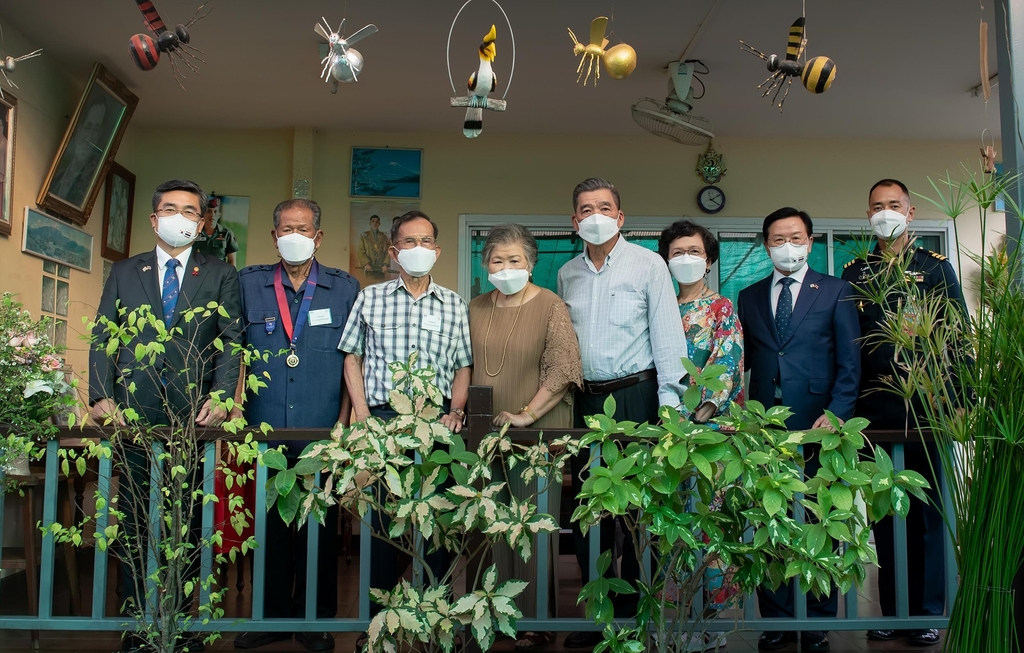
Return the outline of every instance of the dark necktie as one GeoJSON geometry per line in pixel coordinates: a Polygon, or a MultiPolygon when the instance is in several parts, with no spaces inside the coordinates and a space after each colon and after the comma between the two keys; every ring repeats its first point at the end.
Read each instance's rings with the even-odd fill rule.
{"type": "Polygon", "coordinates": [[[790,287],[795,281],[793,278],[785,277],[780,280],[782,287],[777,304],[775,316],[775,322],[778,335],[781,339],[787,331],[792,316],[793,308],[793,299],[790,287]]]}
{"type": "Polygon", "coordinates": [[[181,264],[177,259],[172,258],[167,262],[162,287],[162,304],[164,321],[167,328],[170,328],[179,294],[179,283],[175,269],[181,264]]]}

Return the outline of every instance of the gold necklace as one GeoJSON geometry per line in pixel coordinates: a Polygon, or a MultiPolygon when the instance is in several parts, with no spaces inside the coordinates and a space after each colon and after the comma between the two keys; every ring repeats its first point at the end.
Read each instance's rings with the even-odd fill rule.
{"type": "Polygon", "coordinates": [[[487,345],[496,307],[496,294],[492,296],[492,307],[484,340],[484,363],[485,373],[490,377],[496,377],[501,371],[504,364],[507,351],[507,346],[520,316],[528,287],[524,289],[514,322],[506,339],[503,348],[501,360],[498,370],[494,373],[490,372],[487,360],[487,345]]]}

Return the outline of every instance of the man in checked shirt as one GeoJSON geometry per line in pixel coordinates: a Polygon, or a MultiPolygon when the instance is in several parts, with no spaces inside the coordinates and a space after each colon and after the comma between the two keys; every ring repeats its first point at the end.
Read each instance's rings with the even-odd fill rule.
{"type": "MultiPolygon", "coordinates": [[[[430,272],[441,251],[437,241],[438,229],[425,213],[413,210],[395,219],[391,229],[390,256],[400,264],[400,278],[364,288],[356,298],[338,348],[346,353],[344,376],[351,397],[356,423],[372,416],[387,420],[398,415],[389,404],[389,393],[394,387],[388,364],[407,360],[414,351],[419,353],[417,367],[431,366],[436,372],[434,381],[444,398],[442,423],[456,433],[461,431],[468,394],[472,360],[467,305],[458,294],[433,282],[430,272]]],[[[395,562],[395,549],[379,538],[373,538],[370,586],[388,591],[393,589],[403,571],[395,562]]],[[[447,550],[426,555],[427,562],[435,572],[443,572],[449,563],[447,550]]],[[[373,513],[374,529],[387,527],[380,522],[379,513],[373,513]]],[[[380,611],[380,605],[371,604],[371,615],[380,611]]],[[[357,651],[366,639],[361,636],[357,643],[357,651]]]]}
{"type": "MultiPolygon", "coordinates": [[[[584,252],[564,265],[558,273],[558,293],[566,303],[579,340],[585,381],[583,390],[576,394],[574,426],[585,429],[584,416],[602,413],[604,401],[610,396],[616,401],[615,420],[657,423],[660,405],[679,406],[684,388],[682,380],[686,373],[680,360],[687,355],[687,346],[670,275],[659,254],[629,242],[618,232],[624,221],[618,189],[604,179],[590,178],[577,185],[573,192],[573,225],[585,243],[584,252]]],[[[589,579],[590,560],[587,542],[575,522],[573,526],[576,554],[585,584],[589,579]]],[[[633,582],[640,574],[628,535],[622,557],[621,578],[633,582]]],[[[590,648],[603,638],[599,632],[572,632],[564,641],[567,648],[590,648]]],[[[627,617],[635,614],[637,594],[615,597],[615,616],[627,617]]],[[[581,454],[572,460],[573,489],[577,494],[582,487],[581,472],[586,468],[589,455],[581,454]]],[[[610,550],[614,533],[614,520],[601,524],[601,550],[610,550]]]]}

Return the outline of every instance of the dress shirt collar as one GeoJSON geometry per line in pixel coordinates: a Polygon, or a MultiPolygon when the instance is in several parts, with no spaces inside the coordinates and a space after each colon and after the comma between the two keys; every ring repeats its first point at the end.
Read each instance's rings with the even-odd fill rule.
{"type": "MultiPolygon", "coordinates": [[[[621,232],[618,234],[618,240],[606,257],[602,270],[604,270],[612,261],[616,259],[617,255],[621,254],[625,248],[626,239],[621,232]]],[[[584,262],[591,271],[595,273],[601,273],[596,268],[589,256],[589,249],[585,244],[583,254],[584,262]]]]}
{"type": "MultiPolygon", "coordinates": [[[[793,280],[796,284],[802,285],[804,279],[810,266],[805,264],[801,269],[789,275],[789,278],[793,280]]],[[[780,280],[786,276],[781,273],[776,269],[773,270],[772,285],[773,288],[778,285],[780,280]]]]}
{"type": "MultiPolygon", "coordinates": [[[[408,290],[404,282],[404,278],[400,275],[396,280],[389,282],[386,288],[385,293],[389,295],[394,294],[400,288],[408,290]]],[[[443,302],[444,298],[443,294],[439,291],[439,287],[433,280],[431,275],[427,291],[420,297],[424,297],[431,294],[443,302]]]]}
{"type": "MultiPolygon", "coordinates": [[[[162,275],[167,263],[172,257],[162,248],[158,245],[156,248],[157,265],[162,275]]],[[[183,271],[187,266],[192,250],[191,245],[175,257],[180,263],[180,270],[183,271]]],[[[182,275],[179,271],[179,277],[182,275]]]]}

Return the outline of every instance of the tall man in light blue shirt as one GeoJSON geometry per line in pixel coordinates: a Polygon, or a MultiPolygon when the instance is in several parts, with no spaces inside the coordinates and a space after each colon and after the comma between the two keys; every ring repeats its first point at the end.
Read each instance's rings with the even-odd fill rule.
{"type": "MultiPolygon", "coordinates": [[[[669,272],[657,253],[626,241],[619,231],[624,222],[618,190],[605,179],[590,178],[577,185],[573,193],[573,225],[585,243],[584,252],[564,265],[559,272],[558,290],[567,305],[579,340],[585,383],[575,400],[575,426],[585,427],[584,416],[602,412],[605,399],[610,396],[616,401],[615,420],[657,423],[660,405],[678,406],[681,402],[685,372],[681,361],[687,354],[685,336],[669,272]]],[[[585,583],[589,580],[589,549],[575,522],[573,528],[577,557],[585,583]]],[[[621,578],[634,582],[640,573],[628,536],[622,558],[621,578]]],[[[588,648],[601,639],[600,633],[571,633],[564,642],[568,648],[588,648]]],[[[615,597],[615,616],[635,615],[637,595],[615,597]]],[[[587,466],[587,455],[579,455],[572,462],[573,487],[577,494],[582,486],[581,473],[587,466]]],[[[615,527],[611,519],[601,525],[601,549],[610,550],[615,527]]]]}

